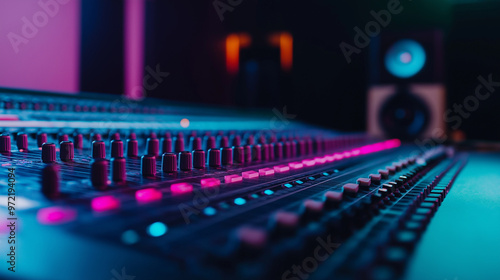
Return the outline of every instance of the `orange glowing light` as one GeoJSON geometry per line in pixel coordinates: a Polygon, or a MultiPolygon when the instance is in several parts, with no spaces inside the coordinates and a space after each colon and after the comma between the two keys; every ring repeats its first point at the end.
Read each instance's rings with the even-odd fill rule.
{"type": "Polygon", "coordinates": [[[190,121],[186,118],[185,118],[181,120],[180,123],[181,127],[185,128],[189,127],[190,123],[190,121]]]}
{"type": "Polygon", "coordinates": [[[280,32],[282,33],[272,34],[269,38],[270,44],[276,46],[280,48],[280,61],[281,67],[283,71],[291,71],[293,64],[293,38],[291,34],[287,32],[280,32]]]}
{"type": "Polygon", "coordinates": [[[226,41],[226,65],[227,71],[231,74],[235,74],[238,72],[239,68],[239,56],[240,44],[240,40],[239,36],[235,34],[232,34],[227,36],[226,41]]]}

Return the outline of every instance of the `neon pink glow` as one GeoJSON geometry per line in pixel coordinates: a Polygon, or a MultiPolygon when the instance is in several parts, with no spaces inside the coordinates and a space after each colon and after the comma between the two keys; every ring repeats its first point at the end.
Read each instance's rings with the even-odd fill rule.
{"type": "Polygon", "coordinates": [[[293,169],[299,169],[303,168],[304,164],[303,166],[303,163],[299,162],[293,162],[289,163],[289,166],[293,169]]]}
{"type": "Polygon", "coordinates": [[[279,166],[274,166],[274,168],[272,169],[274,169],[276,173],[284,173],[289,171],[290,169],[290,167],[286,165],[277,165],[279,166]]]}
{"type": "Polygon", "coordinates": [[[318,164],[324,164],[326,161],[326,159],[322,157],[318,157],[314,158],[314,161],[318,164]]]}
{"type": "Polygon", "coordinates": [[[324,157],[327,162],[333,162],[335,160],[335,156],[333,155],[327,155],[324,157]]]}
{"type": "Polygon", "coordinates": [[[0,33],[3,37],[0,41],[0,87],[7,87],[74,93],[78,92],[79,88],[80,26],[80,0],[64,1],[35,1],[1,0],[0,5],[0,33]]]}
{"type": "Polygon", "coordinates": [[[262,168],[264,169],[259,169],[259,172],[260,176],[267,176],[272,175],[276,172],[273,169],[269,168],[262,168]]]}
{"type": "Polygon", "coordinates": [[[124,31],[124,52],[125,56],[124,60],[125,70],[124,76],[125,80],[125,94],[128,98],[135,99],[139,99],[143,98],[143,90],[144,51],[144,33],[145,4],[145,0],[125,0],[124,31]]]}
{"type": "Polygon", "coordinates": [[[241,176],[234,174],[232,175],[228,175],[224,176],[224,179],[225,183],[230,183],[241,182],[242,180],[242,176],[241,176]]]}
{"type": "Polygon", "coordinates": [[[351,151],[351,155],[354,156],[358,156],[361,152],[361,150],[359,149],[355,149],[351,151]]]}
{"type": "Polygon", "coordinates": [[[193,187],[191,184],[185,183],[175,183],[177,184],[172,184],[170,189],[173,194],[182,194],[189,193],[193,191],[193,187]]]}
{"type": "Polygon", "coordinates": [[[40,224],[49,225],[56,225],[70,222],[76,219],[77,215],[77,211],[71,208],[66,208],[56,206],[50,207],[40,209],[37,213],[37,219],[40,224]]]}
{"type": "Polygon", "coordinates": [[[340,160],[344,158],[344,155],[342,154],[334,154],[335,161],[336,160],[340,160]]]}
{"type": "Polygon", "coordinates": [[[307,160],[303,160],[302,163],[306,166],[310,167],[315,165],[316,163],[317,162],[313,159],[305,159],[307,160]]]}
{"type": "Polygon", "coordinates": [[[99,212],[108,211],[116,209],[120,207],[120,201],[116,198],[113,196],[101,196],[103,197],[99,197],[92,199],[91,204],[92,209],[95,211],[99,212]]]}
{"type": "Polygon", "coordinates": [[[259,177],[259,173],[255,171],[245,171],[247,172],[242,172],[242,177],[245,179],[252,179],[257,178],[259,177]]]}
{"type": "Polygon", "coordinates": [[[202,187],[215,187],[220,185],[220,180],[215,178],[204,178],[206,179],[202,179],[201,182],[200,181],[202,187]]]}
{"type": "Polygon", "coordinates": [[[138,190],[135,194],[136,200],[141,203],[146,203],[159,200],[162,198],[162,194],[161,191],[158,190],[153,188],[150,188],[146,189],[138,190]]]}

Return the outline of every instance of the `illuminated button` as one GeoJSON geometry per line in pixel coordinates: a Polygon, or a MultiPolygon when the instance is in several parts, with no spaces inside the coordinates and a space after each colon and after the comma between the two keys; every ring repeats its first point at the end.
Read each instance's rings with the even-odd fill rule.
{"type": "Polygon", "coordinates": [[[357,178],[357,183],[358,183],[360,187],[369,187],[371,184],[371,179],[367,178],[359,178],[358,180],[357,178]]]}
{"type": "Polygon", "coordinates": [[[91,206],[94,211],[101,212],[113,210],[118,209],[120,206],[120,202],[118,199],[113,196],[103,196],[101,197],[93,198],[91,202],[91,206]]]}
{"type": "Polygon", "coordinates": [[[193,187],[191,184],[185,183],[175,183],[177,184],[172,184],[170,188],[172,193],[175,194],[182,194],[189,193],[193,191],[193,187]]]}
{"type": "Polygon", "coordinates": [[[215,187],[220,185],[220,180],[215,178],[204,178],[206,179],[201,179],[201,181],[200,182],[202,187],[215,187]]]}
{"type": "Polygon", "coordinates": [[[37,220],[40,224],[49,225],[55,225],[67,223],[72,221],[76,219],[77,215],[77,211],[71,208],[55,206],[53,207],[49,207],[38,210],[37,215],[37,220]]]}
{"type": "Polygon", "coordinates": [[[359,189],[359,188],[358,184],[352,183],[348,183],[343,186],[344,192],[345,192],[352,195],[352,194],[356,195],[359,189]]]}
{"type": "Polygon", "coordinates": [[[241,182],[243,177],[235,174],[231,175],[228,175],[224,176],[224,179],[225,183],[230,183],[241,182]]]}
{"type": "Polygon", "coordinates": [[[291,162],[293,163],[289,163],[289,167],[293,169],[299,169],[303,168],[304,164],[303,166],[303,163],[299,162],[291,162]]]}
{"type": "Polygon", "coordinates": [[[326,159],[322,157],[318,157],[314,158],[314,161],[318,164],[322,164],[326,163],[326,159]]]}
{"type": "Polygon", "coordinates": [[[307,160],[303,160],[302,162],[304,166],[310,167],[315,165],[316,163],[316,161],[314,160],[310,160],[311,159],[307,160]]]}
{"type": "Polygon", "coordinates": [[[137,201],[141,203],[146,203],[159,200],[162,198],[162,192],[154,188],[147,188],[149,189],[144,189],[136,191],[135,196],[137,201]]]}
{"type": "Polygon", "coordinates": [[[273,168],[276,173],[284,173],[289,171],[290,169],[290,167],[285,165],[277,165],[279,166],[274,166],[274,168],[273,168]]]}
{"type": "Polygon", "coordinates": [[[255,171],[245,171],[247,172],[242,172],[242,177],[245,179],[252,179],[257,178],[259,177],[259,173],[255,171]]]}
{"type": "Polygon", "coordinates": [[[235,205],[239,205],[240,206],[245,204],[246,202],[247,201],[243,198],[239,197],[239,198],[234,199],[234,203],[235,205]]]}
{"type": "Polygon", "coordinates": [[[168,228],[164,223],[160,222],[157,222],[153,223],[147,227],[147,232],[150,236],[154,237],[158,237],[163,235],[167,232],[168,228]]]}
{"type": "Polygon", "coordinates": [[[274,174],[275,173],[274,169],[268,168],[262,168],[264,169],[259,169],[259,172],[260,176],[269,176],[274,174]]]}
{"type": "Polygon", "coordinates": [[[385,169],[381,169],[379,170],[378,171],[380,175],[381,175],[383,179],[388,179],[389,174],[389,170],[385,169]]]}

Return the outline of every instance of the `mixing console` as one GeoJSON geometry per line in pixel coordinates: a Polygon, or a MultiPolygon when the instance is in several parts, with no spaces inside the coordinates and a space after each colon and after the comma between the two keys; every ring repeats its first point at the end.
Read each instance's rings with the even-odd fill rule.
{"type": "MultiPolygon", "coordinates": [[[[450,147],[438,146],[425,151],[395,139],[384,140],[371,138],[363,134],[342,134],[306,125],[276,115],[169,105],[161,102],[131,103],[106,97],[79,99],[69,97],[25,95],[1,99],[0,162],[4,170],[0,181],[3,198],[14,197],[11,205],[0,214],[2,221],[16,221],[14,256],[8,264],[16,273],[2,269],[0,276],[24,279],[139,279],[333,279],[402,279],[411,253],[433,216],[439,209],[468,158],[450,147]]],[[[4,226],[0,234],[13,236],[4,226]]]]}

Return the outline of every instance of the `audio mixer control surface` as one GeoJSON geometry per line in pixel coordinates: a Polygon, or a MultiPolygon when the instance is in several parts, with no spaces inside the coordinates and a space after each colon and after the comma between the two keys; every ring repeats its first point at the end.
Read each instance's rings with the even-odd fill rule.
{"type": "MultiPolygon", "coordinates": [[[[266,114],[219,110],[208,112],[200,108],[137,103],[124,109],[116,108],[112,99],[75,99],[52,96],[38,100],[29,95],[16,95],[16,99],[1,96],[0,162],[3,171],[0,180],[3,200],[0,216],[2,223],[14,224],[14,229],[1,229],[3,265],[0,277],[6,279],[408,279],[430,279],[421,265],[419,247],[433,220],[446,205],[448,196],[453,194],[456,181],[470,164],[470,153],[439,145],[425,149],[393,139],[375,139],[362,134],[343,134],[266,114]],[[10,236],[16,246],[6,246],[10,236]]],[[[434,276],[446,272],[435,269],[434,276]]]]}

